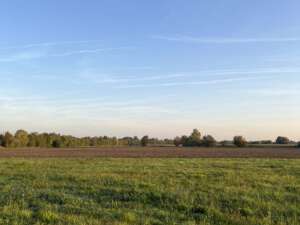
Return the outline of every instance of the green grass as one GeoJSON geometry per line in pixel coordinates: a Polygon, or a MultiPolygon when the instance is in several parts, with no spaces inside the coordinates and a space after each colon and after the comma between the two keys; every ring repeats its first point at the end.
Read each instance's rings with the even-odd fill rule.
{"type": "Polygon", "coordinates": [[[72,224],[76,225],[109,224],[178,224],[182,225],[205,224],[251,224],[255,225],[262,224],[300,224],[300,160],[234,159],[42,159],[34,160],[12,159],[0,160],[0,224],[14,225],[29,224],[72,224]]]}

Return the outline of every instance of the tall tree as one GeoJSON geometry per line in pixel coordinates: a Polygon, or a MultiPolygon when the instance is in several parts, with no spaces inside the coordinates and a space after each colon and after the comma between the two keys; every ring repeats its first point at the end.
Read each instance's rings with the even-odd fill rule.
{"type": "Polygon", "coordinates": [[[190,137],[192,138],[190,139],[196,140],[200,140],[201,138],[201,134],[198,129],[194,129],[190,137]]]}
{"type": "Polygon", "coordinates": [[[238,147],[244,147],[248,144],[247,143],[246,139],[242,136],[235,136],[233,140],[234,145],[236,145],[238,147]]]}
{"type": "Polygon", "coordinates": [[[146,146],[148,145],[149,141],[149,137],[147,136],[143,136],[145,137],[142,137],[141,141],[141,145],[145,147],[146,146]]]}
{"type": "Polygon", "coordinates": [[[15,135],[15,139],[16,147],[27,147],[27,146],[29,142],[29,138],[28,133],[24,130],[19,130],[17,131],[16,131],[15,135]]]}
{"type": "Polygon", "coordinates": [[[277,136],[276,143],[277,144],[289,144],[290,141],[289,138],[281,136],[279,136],[278,138],[277,136]]]}
{"type": "Polygon", "coordinates": [[[199,129],[194,129],[190,136],[187,139],[184,145],[185,146],[200,146],[201,144],[201,133],[197,130],[199,129]]]}
{"type": "Polygon", "coordinates": [[[213,136],[209,135],[205,136],[204,135],[202,142],[203,146],[210,147],[216,146],[217,142],[213,136]]]}
{"type": "Polygon", "coordinates": [[[6,132],[4,135],[3,141],[4,143],[4,147],[13,147],[14,140],[14,136],[9,132],[6,132]]]}
{"type": "Polygon", "coordinates": [[[4,147],[4,135],[0,134],[0,146],[4,147]]]}
{"type": "Polygon", "coordinates": [[[40,146],[38,144],[38,133],[31,133],[30,135],[29,133],[28,139],[29,137],[28,146],[31,147],[36,147],[40,146]]]}

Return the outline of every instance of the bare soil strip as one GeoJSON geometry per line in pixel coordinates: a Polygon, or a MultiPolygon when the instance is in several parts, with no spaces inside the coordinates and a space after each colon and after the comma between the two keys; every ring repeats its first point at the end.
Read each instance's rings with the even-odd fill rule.
{"type": "Polygon", "coordinates": [[[11,157],[16,158],[92,158],[97,157],[120,158],[280,158],[285,159],[300,158],[300,149],[292,148],[244,148],[240,149],[236,148],[187,148],[165,147],[148,147],[144,148],[140,147],[106,147],[102,148],[81,148],[59,149],[45,149],[35,148],[13,149],[0,149],[0,158],[7,158],[11,157]]]}

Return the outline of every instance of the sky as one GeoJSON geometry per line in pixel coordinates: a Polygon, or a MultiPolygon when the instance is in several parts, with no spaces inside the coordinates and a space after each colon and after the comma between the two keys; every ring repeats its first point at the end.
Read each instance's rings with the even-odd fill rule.
{"type": "Polygon", "coordinates": [[[190,133],[193,128],[198,128],[203,134],[211,134],[220,140],[231,139],[235,135],[244,135],[248,140],[261,139],[275,139],[278,135],[287,136],[295,140],[300,140],[300,0],[254,0],[250,1],[230,0],[154,0],[150,1],[130,0],[43,0],[11,0],[0,2],[0,132],[8,130],[13,132],[20,128],[30,131],[63,133],[78,136],[140,136],[148,134],[153,137],[171,137],[190,133]]]}

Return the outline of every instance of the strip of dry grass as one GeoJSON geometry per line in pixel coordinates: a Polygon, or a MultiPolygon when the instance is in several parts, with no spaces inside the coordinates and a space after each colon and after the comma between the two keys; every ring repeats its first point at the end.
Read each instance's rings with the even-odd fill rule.
{"type": "Polygon", "coordinates": [[[33,158],[64,157],[62,158],[74,157],[76,158],[87,157],[91,158],[96,157],[129,158],[145,158],[143,157],[152,158],[300,158],[300,149],[294,148],[223,148],[219,147],[215,148],[187,148],[165,147],[145,147],[147,148],[139,147],[105,147],[101,148],[93,148],[47,149],[30,148],[26,149],[0,149],[0,158],[10,157],[33,158]]]}

